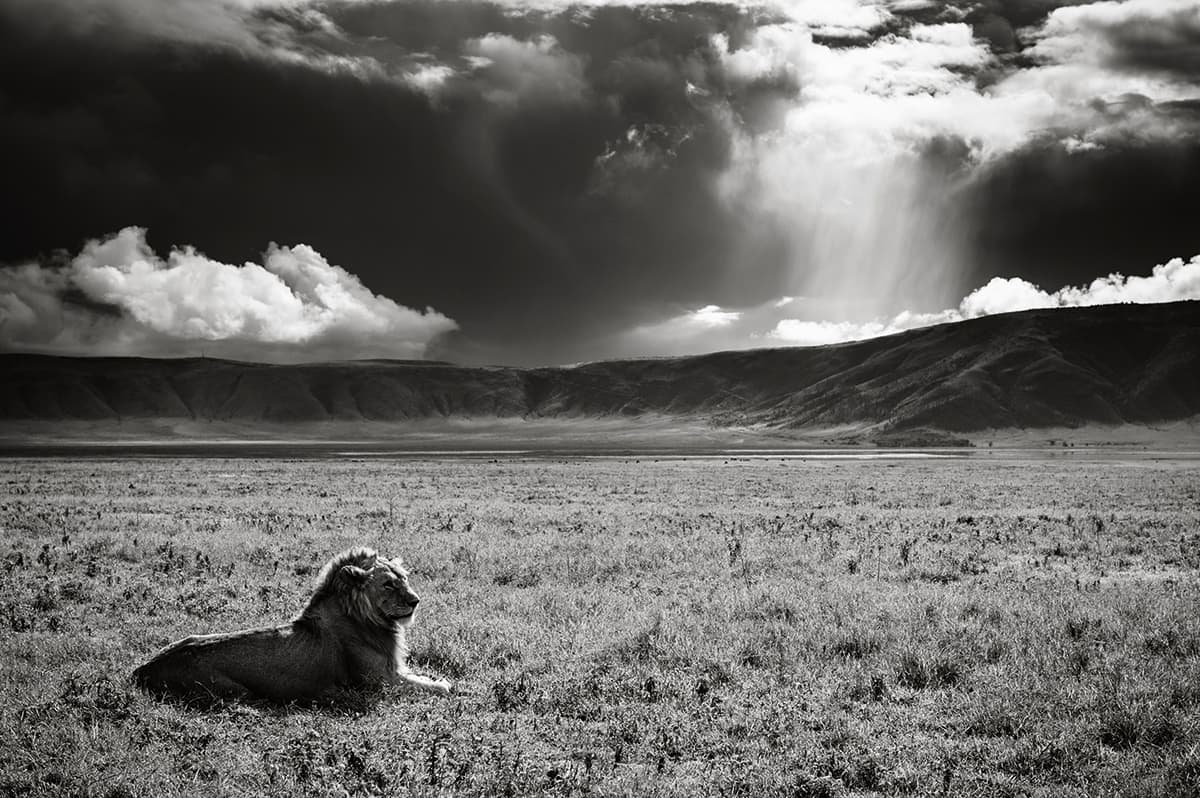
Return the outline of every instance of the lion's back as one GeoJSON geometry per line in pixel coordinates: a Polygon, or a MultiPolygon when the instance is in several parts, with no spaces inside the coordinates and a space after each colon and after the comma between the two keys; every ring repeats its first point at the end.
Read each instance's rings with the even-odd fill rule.
{"type": "Polygon", "coordinates": [[[318,699],[344,686],[347,679],[345,671],[320,640],[313,639],[311,632],[286,626],[214,635],[190,636],[170,644],[133,673],[134,683],[152,692],[188,697],[259,698],[280,702],[318,699]]]}

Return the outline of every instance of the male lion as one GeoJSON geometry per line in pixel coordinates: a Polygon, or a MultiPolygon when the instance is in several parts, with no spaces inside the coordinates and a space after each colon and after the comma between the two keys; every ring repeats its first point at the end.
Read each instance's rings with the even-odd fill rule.
{"type": "Polygon", "coordinates": [[[166,647],[133,673],[134,683],[147,690],[195,699],[234,698],[284,702],[328,699],[345,690],[370,689],[398,681],[443,695],[450,694],[450,683],[413,674],[407,666],[404,628],[411,623],[419,598],[408,585],[408,575],[399,558],[384,560],[373,549],[357,547],[337,555],[322,568],[314,595],[297,618],[290,623],[274,627],[187,637],[166,647]]]}

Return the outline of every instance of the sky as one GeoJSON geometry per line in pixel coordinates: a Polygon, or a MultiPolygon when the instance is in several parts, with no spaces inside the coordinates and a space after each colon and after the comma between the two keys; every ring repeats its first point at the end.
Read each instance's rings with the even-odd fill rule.
{"type": "Polygon", "coordinates": [[[1200,298],[1200,5],[1193,0],[792,0],[691,4],[535,0],[0,0],[0,172],[4,177],[0,254],[0,350],[92,355],[209,356],[275,362],[383,357],[529,366],[774,346],[827,344],[1019,309],[1200,298]]]}

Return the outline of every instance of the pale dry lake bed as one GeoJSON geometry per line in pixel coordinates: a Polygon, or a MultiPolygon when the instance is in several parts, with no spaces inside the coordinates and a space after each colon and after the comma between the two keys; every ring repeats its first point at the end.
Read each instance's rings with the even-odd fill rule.
{"type": "Polygon", "coordinates": [[[319,452],[237,450],[182,457],[171,451],[92,451],[86,456],[0,458],[0,794],[130,796],[215,794],[418,795],[948,795],[999,796],[1196,795],[1200,777],[1200,460],[1185,452],[745,452],[551,453],[475,450],[453,454],[337,447],[319,452]],[[415,666],[453,679],[459,690],[450,700],[397,690],[380,698],[320,707],[224,706],[200,709],[157,701],[130,687],[128,672],[164,644],[184,635],[282,622],[301,609],[321,565],[335,552],[359,542],[407,559],[423,608],[409,636],[415,666]]]}

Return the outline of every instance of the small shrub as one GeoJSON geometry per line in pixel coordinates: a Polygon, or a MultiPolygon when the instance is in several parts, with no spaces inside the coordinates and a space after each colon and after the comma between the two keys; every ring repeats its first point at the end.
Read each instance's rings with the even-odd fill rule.
{"type": "Polygon", "coordinates": [[[522,672],[515,680],[498,680],[492,687],[492,692],[499,710],[505,712],[520,710],[529,705],[533,697],[532,681],[526,673],[522,672]]]}
{"type": "Polygon", "coordinates": [[[135,699],[133,691],[128,683],[105,675],[95,679],[87,679],[74,675],[69,677],[60,698],[63,703],[93,715],[101,715],[111,719],[123,719],[129,717],[135,699]]]}
{"type": "Polygon", "coordinates": [[[540,575],[527,566],[519,567],[511,566],[497,571],[493,577],[493,582],[500,586],[510,586],[523,589],[537,586],[541,580],[540,575]]]}
{"type": "Polygon", "coordinates": [[[795,782],[790,793],[795,798],[834,798],[842,793],[844,789],[842,782],[830,776],[815,776],[807,774],[800,774],[795,777],[795,782]]]}
{"type": "Polygon", "coordinates": [[[966,734],[978,737],[1003,737],[1016,739],[1022,736],[1025,724],[1006,708],[989,706],[977,711],[963,729],[966,734]]]}
{"type": "Polygon", "coordinates": [[[91,591],[80,581],[74,580],[66,582],[59,586],[59,596],[66,601],[77,602],[83,602],[90,599],[91,591]]]}
{"type": "Polygon", "coordinates": [[[1013,753],[999,765],[1001,770],[1014,775],[1027,777],[1032,776],[1036,777],[1041,774],[1061,771],[1068,768],[1069,755],[1057,742],[1045,743],[1033,737],[1021,738],[1016,744],[1013,753]]]}
{"type": "Polygon", "coordinates": [[[1097,734],[1099,741],[1106,746],[1115,749],[1130,749],[1142,744],[1164,747],[1178,739],[1182,733],[1180,726],[1168,712],[1163,712],[1153,705],[1141,702],[1112,706],[1101,714],[1097,734]]]}
{"type": "Polygon", "coordinates": [[[959,684],[966,674],[960,663],[952,659],[943,658],[935,661],[932,666],[932,684],[937,687],[950,687],[959,684]]]}
{"type": "Polygon", "coordinates": [[[986,663],[995,664],[1004,658],[1008,653],[1010,649],[1010,645],[1007,641],[999,639],[989,640],[983,654],[983,658],[986,663]]]}
{"type": "Polygon", "coordinates": [[[1200,779],[1200,746],[1195,746],[1185,754],[1169,759],[1163,771],[1164,794],[1170,796],[1196,796],[1200,779]]]}
{"type": "Polygon", "coordinates": [[[1067,672],[1076,677],[1080,677],[1087,673],[1092,663],[1092,653],[1090,647],[1076,645],[1069,650],[1066,657],[1066,668],[1067,672]]]}
{"type": "Polygon", "coordinates": [[[846,788],[857,791],[872,791],[878,789],[882,784],[884,773],[882,768],[876,758],[867,751],[856,749],[853,754],[840,759],[831,766],[831,775],[840,781],[846,788]]]}
{"type": "Polygon", "coordinates": [[[1065,630],[1068,636],[1072,640],[1079,640],[1090,634],[1098,633],[1102,624],[1099,619],[1093,620],[1086,617],[1069,617],[1065,622],[1065,630]]]}
{"type": "Polygon", "coordinates": [[[1167,628],[1148,633],[1144,639],[1143,644],[1147,652],[1155,656],[1168,657],[1179,657],[1194,656],[1200,648],[1195,638],[1184,638],[1176,628],[1167,628]]]}
{"type": "Polygon", "coordinates": [[[609,663],[613,661],[626,664],[645,663],[651,662],[666,666],[692,665],[694,661],[694,653],[678,632],[669,625],[660,612],[646,628],[630,636],[617,640],[605,649],[601,656],[601,661],[609,663]]]}
{"type": "Polygon", "coordinates": [[[2,614],[7,616],[9,627],[12,632],[24,632],[31,631],[34,627],[34,616],[26,605],[18,603],[12,602],[4,604],[2,614]]]}
{"type": "Polygon", "coordinates": [[[829,653],[833,656],[847,659],[860,660],[883,649],[880,637],[873,632],[865,630],[852,630],[845,633],[835,639],[828,647],[829,653]]]}
{"type": "Polygon", "coordinates": [[[464,545],[460,545],[451,555],[451,561],[457,565],[462,566],[469,575],[475,575],[478,571],[479,557],[478,552],[474,549],[464,545]]]}
{"type": "Polygon", "coordinates": [[[742,558],[746,539],[746,534],[744,525],[739,523],[735,526],[731,526],[725,533],[725,540],[728,557],[728,562],[731,567],[736,564],[738,560],[742,558]]]}
{"type": "Polygon", "coordinates": [[[920,581],[936,584],[949,584],[960,580],[960,575],[957,571],[946,569],[937,570],[929,569],[923,569],[915,574],[916,579],[920,581]]]}
{"type": "Polygon", "coordinates": [[[1102,744],[1115,749],[1128,749],[1134,747],[1141,737],[1141,728],[1139,719],[1130,714],[1122,712],[1113,712],[1101,720],[1098,732],[1098,738],[1102,744]]]}
{"type": "Polygon", "coordinates": [[[869,701],[876,702],[882,701],[887,695],[887,686],[885,678],[880,675],[873,675],[867,680],[858,680],[850,691],[850,699],[863,702],[869,701]]]}
{"type": "Polygon", "coordinates": [[[49,612],[54,610],[58,607],[58,603],[56,593],[52,587],[47,584],[42,587],[35,596],[31,607],[37,612],[49,612]]]}
{"type": "Polygon", "coordinates": [[[736,616],[759,622],[779,621],[789,625],[794,625],[803,612],[787,599],[770,593],[763,595],[755,595],[744,607],[738,607],[735,611],[736,616]]]}
{"type": "Polygon", "coordinates": [[[772,626],[755,635],[743,644],[739,653],[738,662],[748,667],[774,670],[781,676],[795,666],[795,659],[789,654],[786,636],[783,630],[776,626],[772,626]]]}
{"type": "Polygon", "coordinates": [[[926,663],[919,655],[910,652],[903,655],[897,668],[897,684],[915,689],[952,687],[960,683],[965,674],[961,664],[948,656],[939,656],[926,663]]]}
{"type": "Polygon", "coordinates": [[[898,666],[896,680],[898,685],[915,689],[924,689],[929,683],[929,676],[924,664],[919,657],[910,653],[903,654],[898,666]]]}

